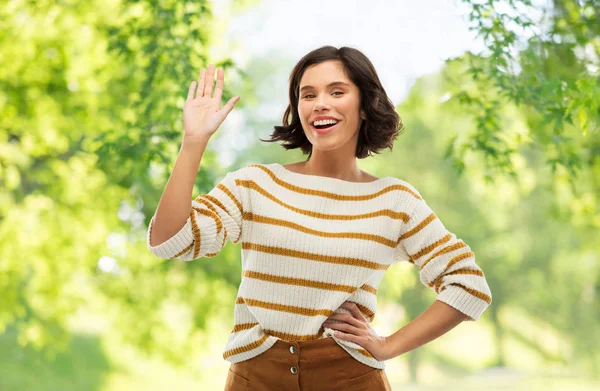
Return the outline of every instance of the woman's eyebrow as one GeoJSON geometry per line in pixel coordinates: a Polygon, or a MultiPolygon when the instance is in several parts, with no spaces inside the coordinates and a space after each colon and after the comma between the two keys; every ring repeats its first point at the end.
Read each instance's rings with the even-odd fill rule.
{"type": "MultiPolygon", "coordinates": [[[[349,86],[349,84],[341,81],[337,81],[330,83],[326,86],[329,87],[336,85],[342,85],[349,86]]],[[[300,92],[301,92],[306,89],[311,89],[315,87],[308,85],[307,86],[303,86],[300,90],[300,92]]]]}

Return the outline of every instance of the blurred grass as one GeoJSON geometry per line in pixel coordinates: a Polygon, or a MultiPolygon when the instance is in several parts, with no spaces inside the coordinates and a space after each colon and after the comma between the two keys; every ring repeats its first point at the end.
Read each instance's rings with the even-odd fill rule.
{"type": "MultiPolygon", "coordinates": [[[[118,341],[110,331],[110,327],[97,329],[98,315],[81,316],[74,324],[77,329],[66,351],[50,360],[31,348],[20,348],[15,339],[16,332],[10,330],[0,336],[0,390],[5,391],[143,391],[156,391],[168,389],[187,390],[223,390],[229,363],[222,359],[222,350],[228,335],[229,326],[222,320],[224,316],[216,316],[210,319],[205,338],[199,347],[197,357],[184,368],[178,368],[163,361],[145,356],[138,351],[118,341]]],[[[598,390],[600,385],[577,375],[567,368],[549,364],[516,340],[510,341],[510,349],[515,349],[508,368],[483,368],[487,357],[492,358],[495,353],[491,350],[489,323],[480,322],[461,325],[426,346],[428,359],[419,367],[419,384],[407,384],[408,370],[406,355],[386,362],[386,373],[394,390],[490,390],[598,390]],[[472,357],[468,368],[458,368],[456,363],[463,363],[468,360],[463,357],[472,357]],[[524,369],[522,358],[526,358],[529,365],[524,369]],[[455,358],[444,364],[444,359],[455,358]]],[[[390,324],[398,310],[396,305],[382,305],[374,326],[379,333],[392,332],[404,324],[390,324]]],[[[503,318],[511,320],[511,326],[520,330],[525,334],[539,330],[539,325],[535,325],[518,311],[507,311],[503,318]]]]}
{"type": "Polygon", "coordinates": [[[106,377],[112,369],[109,361],[103,348],[101,339],[98,335],[74,334],[66,350],[53,358],[48,358],[43,352],[37,351],[30,347],[21,348],[16,339],[16,333],[14,329],[10,329],[0,336],[0,391],[21,391],[30,390],[41,391],[62,390],[66,391],[77,390],[98,391],[104,389],[106,377]]]}

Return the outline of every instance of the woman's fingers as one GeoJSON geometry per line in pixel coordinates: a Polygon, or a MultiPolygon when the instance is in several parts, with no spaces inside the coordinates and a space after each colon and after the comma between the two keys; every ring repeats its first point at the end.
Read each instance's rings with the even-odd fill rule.
{"type": "Polygon", "coordinates": [[[213,87],[214,79],[214,64],[209,64],[208,70],[206,76],[204,83],[204,91],[203,96],[205,96],[211,98],[212,96],[213,87]]]}
{"type": "Polygon", "coordinates": [[[233,109],[235,105],[240,98],[240,96],[234,96],[236,97],[232,97],[224,106],[224,107],[220,110],[224,112],[225,116],[227,116],[233,109]]]}
{"type": "Polygon", "coordinates": [[[222,68],[218,68],[217,71],[217,78],[214,97],[219,104],[220,106],[223,91],[224,83],[224,71],[222,68]]]}
{"type": "MultiPolygon", "coordinates": [[[[194,99],[194,91],[195,93],[195,98],[204,97],[212,97],[214,79],[215,73],[217,78],[216,82],[214,99],[220,104],[224,88],[224,70],[220,67],[215,70],[214,64],[209,64],[208,71],[204,68],[201,69],[198,82],[192,82],[188,92],[188,99],[194,99]]],[[[227,103],[230,105],[229,110],[233,109],[233,104],[236,103],[231,100],[227,103]]]]}
{"type": "Polygon", "coordinates": [[[338,323],[332,324],[324,323],[325,327],[333,329],[347,332],[351,334],[360,335],[360,330],[353,326],[346,323],[338,323]]]}
{"type": "Polygon", "coordinates": [[[367,320],[360,311],[358,307],[355,303],[346,301],[339,306],[342,308],[347,309],[351,313],[353,317],[361,321],[366,322],[367,322],[367,320]]]}
{"type": "Polygon", "coordinates": [[[338,320],[356,327],[360,327],[362,326],[362,322],[358,320],[350,314],[334,314],[327,319],[327,323],[336,323],[332,321],[338,320]]]}
{"type": "Polygon", "coordinates": [[[199,78],[197,86],[198,88],[197,87],[196,97],[200,97],[204,96],[203,94],[204,86],[204,82],[206,74],[206,72],[204,68],[202,68],[200,72],[199,78]]]}
{"type": "Polygon", "coordinates": [[[192,81],[191,83],[188,91],[187,100],[191,100],[194,99],[194,94],[196,87],[196,81],[192,81]]]}

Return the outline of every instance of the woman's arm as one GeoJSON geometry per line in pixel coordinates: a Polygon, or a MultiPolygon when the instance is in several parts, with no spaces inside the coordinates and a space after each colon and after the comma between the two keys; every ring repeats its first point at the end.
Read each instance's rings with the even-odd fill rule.
{"type": "Polygon", "coordinates": [[[208,136],[205,140],[199,141],[193,144],[187,144],[183,142],[172,173],[167,183],[158,205],[155,215],[155,220],[150,235],[150,245],[156,246],[164,242],[175,235],[185,224],[190,214],[192,194],[194,182],[197,175],[202,157],[208,143],[208,136]]]}
{"type": "Polygon", "coordinates": [[[190,213],[193,185],[204,152],[209,140],[234,107],[235,103],[239,100],[239,96],[232,98],[221,108],[221,100],[224,87],[224,72],[222,68],[218,68],[215,92],[213,98],[213,87],[215,72],[214,64],[209,64],[208,71],[201,69],[198,84],[194,80],[189,86],[187,98],[183,108],[184,137],[175,166],[159,202],[150,234],[149,242],[150,246],[155,246],[166,241],[183,228],[190,213]]]}
{"type": "Polygon", "coordinates": [[[463,321],[468,319],[468,316],[449,305],[436,299],[431,306],[426,309],[423,313],[404,326],[393,334],[387,337],[387,346],[389,355],[386,359],[393,358],[417,348],[435,339],[451,330],[463,321]]]}

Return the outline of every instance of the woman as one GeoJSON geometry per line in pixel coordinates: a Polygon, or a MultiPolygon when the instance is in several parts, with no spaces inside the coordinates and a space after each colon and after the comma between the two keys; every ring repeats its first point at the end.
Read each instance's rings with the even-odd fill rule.
{"type": "Polygon", "coordinates": [[[252,164],[229,173],[208,193],[189,201],[194,179],[209,138],[214,134],[240,97],[233,97],[221,108],[224,73],[218,69],[215,93],[212,97],[214,66],[201,71],[198,86],[192,81],[184,109],[184,136],[178,159],[148,230],[148,248],[161,258],[189,260],[217,255],[227,240],[242,244],[242,278],[234,309],[234,326],[222,356],[231,363],[225,390],[390,390],[383,362],[435,339],[464,320],[476,321],[491,302],[491,292],[469,246],[446,229],[413,185],[394,177],[378,178],[359,169],[356,160],[390,147],[403,126],[370,61],[356,48],[324,46],[305,55],[294,68],[290,78],[289,105],[283,117],[283,126],[276,126],[270,141],[285,140],[284,149],[301,148],[309,159],[292,164],[252,164]],[[436,300],[425,312],[391,336],[379,336],[370,325],[376,313],[377,288],[389,265],[403,260],[418,265],[422,283],[439,293],[436,300]]]}

